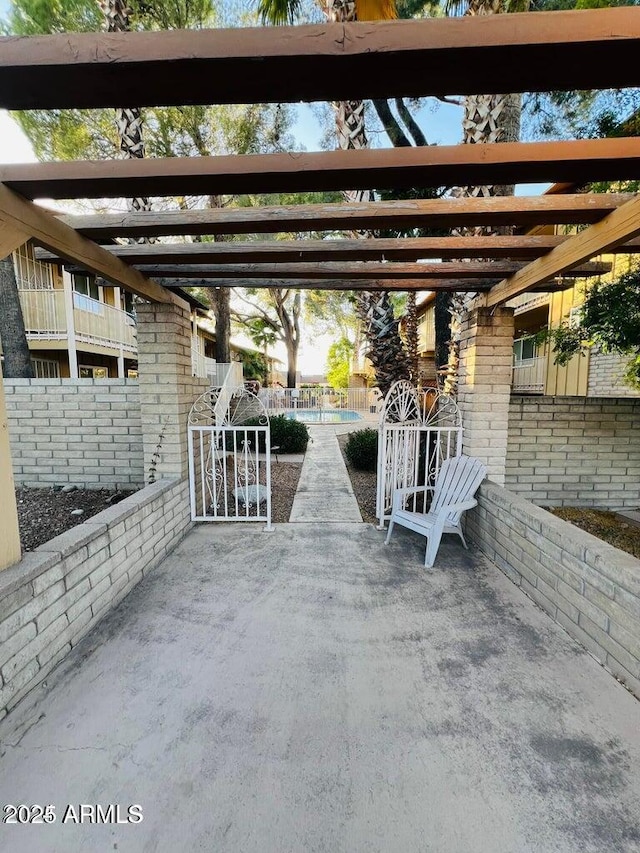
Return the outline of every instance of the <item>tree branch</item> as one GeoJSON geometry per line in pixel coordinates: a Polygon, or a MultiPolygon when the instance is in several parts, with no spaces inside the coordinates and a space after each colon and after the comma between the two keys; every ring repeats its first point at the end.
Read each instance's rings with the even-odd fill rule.
{"type": "Polygon", "coordinates": [[[463,106],[463,101],[459,99],[454,98],[447,96],[435,95],[436,99],[444,103],[445,103],[457,106],[463,106]]]}
{"type": "Polygon", "coordinates": [[[372,103],[393,146],[396,147],[412,147],[411,140],[406,136],[397,120],[393,114],[386,99],[373,99],[372,103]]]}
{"type": "Polygon", "coordinates": [[[413,139],[415,147],[426,146],[429,144],[421,129],[413,117],[403,98],[395,98],[395,104],[399,115],[413,139]]]}

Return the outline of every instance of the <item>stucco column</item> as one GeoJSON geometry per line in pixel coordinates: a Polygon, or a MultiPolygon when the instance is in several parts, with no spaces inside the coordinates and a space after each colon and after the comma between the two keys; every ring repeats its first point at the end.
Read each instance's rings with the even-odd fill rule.
{"type": "Polygon", "coordinates": [[[490,309],[482,308],[468,313],[462,327],[460,346],[458,401],[462,415],[463,432],[463,453],[482,459],[487,466],[489,479],[500,485],[504,485],[508,434],[508,420],[512,375],[514,325],[513,309],[503,308],[490,309]]]}
{"type": "Polygon", "coordinates": [[[188,477],[187,426],[188,411],[193,402],[194,390],[192,379],[190,314],[188,305],[144,303],[137,306],[138,370],[143,438],[145,482],[164,477],[188,477]]]}

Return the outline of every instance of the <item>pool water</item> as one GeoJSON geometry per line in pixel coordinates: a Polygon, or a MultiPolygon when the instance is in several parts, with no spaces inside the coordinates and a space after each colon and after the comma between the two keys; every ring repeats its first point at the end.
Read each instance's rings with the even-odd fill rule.
{"type": "Polygon", "coordinates": [[[296,420],[305,423],[339,423],[352,422],[363,419],[357,412],[349,410],[324,410],[302,409],[298,409],[286,412],[286,417],[291,420],[296,420]]]}

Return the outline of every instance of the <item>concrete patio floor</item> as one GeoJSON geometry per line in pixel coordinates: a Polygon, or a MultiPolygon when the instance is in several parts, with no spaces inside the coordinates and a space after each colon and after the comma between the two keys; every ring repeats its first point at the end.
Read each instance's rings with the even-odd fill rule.
{"type": "Polygon", "coordinates": [[[401,530],[386,549],[381,534],[368,524],[283,524],[269,535],[257,524],[199,526],[69,657],[47,682],[0,724],[0,792],[3,803],[55,804],[59,822],[46,826],[0,826],[2,851],[208,851],[236,853],[374,853],[571,851],[609,853],[640,850],[640,704],[492,566],[453,543],[444,545],[436,569],[428,574],[421,566],[425,540],[401,530]],[[60,819],[67,804],[141,804],[145,820],[137,825],[62,825],[60,819]]]}

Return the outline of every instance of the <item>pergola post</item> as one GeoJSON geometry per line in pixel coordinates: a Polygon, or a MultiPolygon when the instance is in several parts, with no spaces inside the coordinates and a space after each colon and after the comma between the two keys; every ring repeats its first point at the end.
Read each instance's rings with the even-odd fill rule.
{"type": "Polygon", "coordinates": [[[21,552],[11,455],[2,371],[0,365],[0,570],[7,568],[20,560],[21,552]]]}
{"type": "Polygon", "coordinates": [[[186,478],[188,470],[187,435],[187,417],[193,398],[190,315],[189,307],[185,304],[144,303],[137,306],[138,370],[141,407],[145,478],[146,482],[168,477],[186,478]]]}
{"type": "Polygon", "coordinates": [[[504,486],[508,435],[508,421],[512,374],[514,328],[513,309],[503,308],[492,309],[480,308],[468,313],[463,321],[460,344],[458,401],[462,414],[463,432],[463,453],[480,458],[487,466],[489,479],[504,486]]]}

